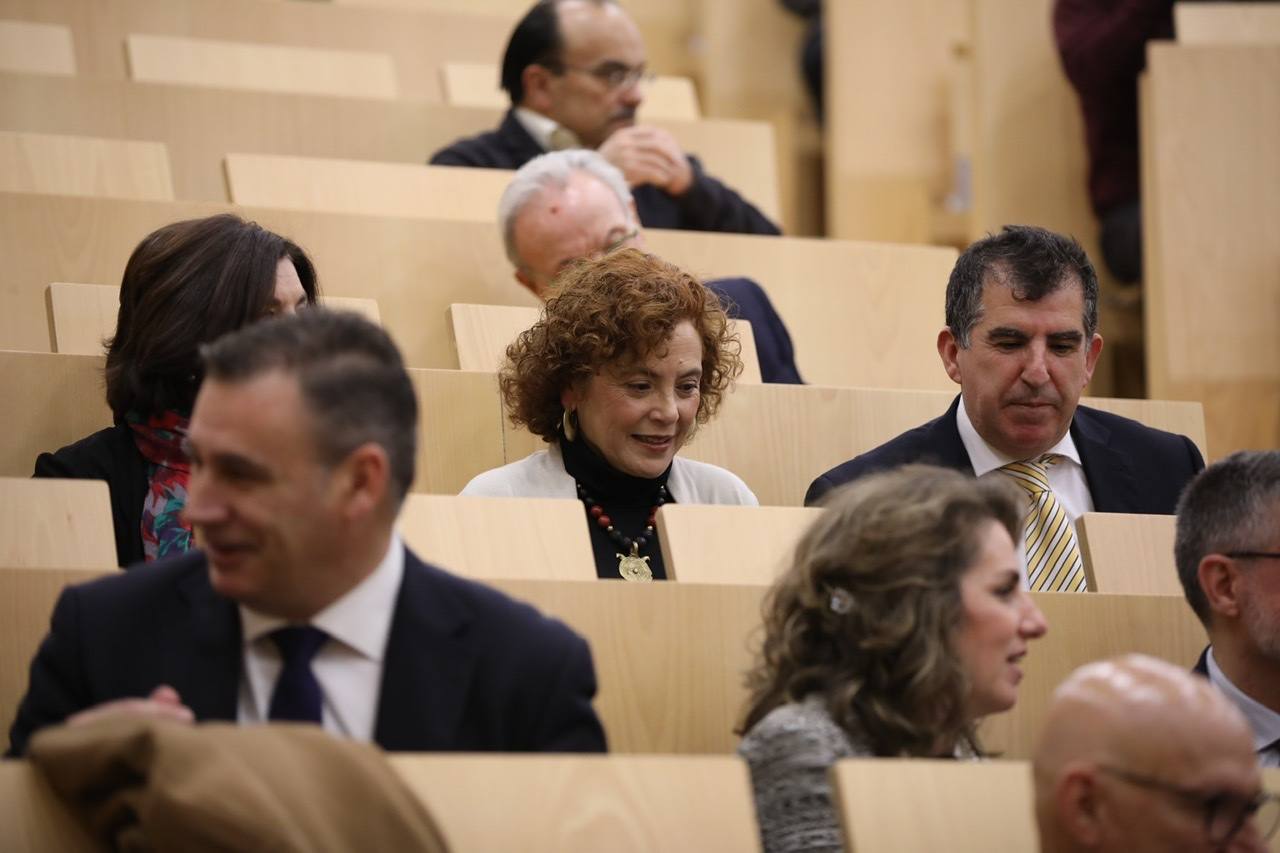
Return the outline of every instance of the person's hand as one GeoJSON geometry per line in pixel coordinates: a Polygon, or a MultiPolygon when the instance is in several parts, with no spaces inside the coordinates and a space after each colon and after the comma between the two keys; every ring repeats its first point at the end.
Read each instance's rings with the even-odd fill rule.
{"type": "Polygon", "coordinates": [[[183,704],[177,691],[167,685],[160,685],[147,698],[132,698],[109,701],[84,710],[73,715],[66,720],[67,725],[76,726],[94,722],[109,717],[121,715],[167,720],[189,724],[194,722],[194,713],[183,704]]]}
{"type": "Polygon", "coordinates": [[[649,184],[657,186],[673,196],[680,196],[690,188],[693,178],[693,171],[688,159],[676,140],[667,131],[651,126],[637,125],[617,130],[597,149],[607,160],[622,171],[630,186],[649,184]]]}

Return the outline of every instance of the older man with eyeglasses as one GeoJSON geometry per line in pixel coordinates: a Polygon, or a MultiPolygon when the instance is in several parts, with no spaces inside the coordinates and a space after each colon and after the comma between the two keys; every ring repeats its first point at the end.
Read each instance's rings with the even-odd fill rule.
{"type": "Polygon", "coordinates": [[[687,155],[667,130],[635,123],[636,111],[643,99],[642,83],[650,78],[643,39],[633,20],[612,0],[539,0],[516,25],[503,57],[501,84],[513,103],[497,130],[457,141],[432,155],[431,164],[515,170],[542,152],[575,148],[596,149],[622,171],[633,191],[641,222],[650,227],[776,235],[780,229],[741,196],[704,172],[697,158],[687,155]]]}
{"type": "Polygon", "coordinates": [[[1180,851],[1229,851],[1233,853],[1261,853],[1280,820],[1280,803],[1274,793],[1264,792],[1248,725],[1239,711],[1205,680],[1167,662],[1138,654],[1085,665],[1066,679],[1054,693],[1034,761],[1035,805],[1042,853],[1180,851]]]}
{"type": "Polygon", "coordinates": [[[1179,503],[1175,549],[1177,567],[1187,601],[1206,628],[1210,643],[1195,668],[1239,708],[1252,727],[1255,747],[1262,767],[1280,767],[1280,451],[1238,452],[1206,468],[1188,486],[1179,503]]]}

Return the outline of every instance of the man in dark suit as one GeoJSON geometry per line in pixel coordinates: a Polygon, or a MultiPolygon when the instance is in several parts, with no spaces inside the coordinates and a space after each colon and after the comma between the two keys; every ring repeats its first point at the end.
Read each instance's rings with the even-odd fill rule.
{"type": "Polygon", "coordinates": [[[1033,589],[1084,590],[1084,576],[1074,532],[1074,520],[1085,511],[1172,514],[1183,485],[1204,466],[1200,453],[1188,438],[1155,430],[1125,418],[1078,405],[1079,396],[1090,379],[1103,343],[1096,331],[1098,287],[1095,270],[1079,244],[1067,237],[1030,226],[1006,226],[1002,232],[972,244],[960,257],[949,280],[946,297],[946,326],[938,336],[938,350],[946,372],[962,389],[947,413],[819,476],[809,488],[805,503],[814,504],[833,488],[871,472],[913,462],[929,462],[983,475],[999,471],[1027,490],[1030,502],[1025,545],[1033,589]]]}
{"type": "MultiPolygon", "coordinates": [[[[540,299],[545,300],[557,274],[575,261],[628,247],[644,249],[644,236],[635,205],[623,175],[597,152],[578,149],[542,154],[518,170],[499,202],[499,221],[507,254],[514,266],[516,280],[540,299]]],[[[788,331],[762,287],[748,278],[709,280],[706,286],[717,294],[730,317],[750,321],[764,381],[797,384],[802,382],[795,364],[793,346],[788,331]]]]}
{"type": "Polygon", "coordinates": [[[396,750],[603,751],[605,736],[591,706],[596,684],[588,646],[566,627],[499,593],[425,564],[402,545],[393,525],[414,473],[417,410],[414,392],[395,346],[382,330],[357,316],[317,311],[249,326],[204,348],[204,380],[190,422],[191,476],[185,509],[204,549],[69,589],[60,597],[10,734],[11,753],[22,755],[33,732],[47,725],[127,712],[179,720],[310,721],[334,733],[396,750]]]}
{"type": "Polygon", "coordinates": [[[540,0],[516,26],[504,55],[501,80],[513,103],[497,130],[460,140],[433,154],[432,165],[515,169],[545,151],[582,147],[596,149],[623,172],[634,193],[640,220],[648,227],[777,235],[780,229],[740,195],[705,173],[698,159],[685,153],[670,133],[659,128],[635,123],[635,113],[643,98],[641,83],[647,76],[645,48],[639,30],[624,10],[611,0],[540,0]]]}
{"type": "Polygon", "coordinates": [[[1194,667],[1239,708],[1249,722],[1261,767],[1280,767],[1280,570],[1280,451],[1237,452],[1205,469],[1188,487],[1179,502],[1175,546],[1177,569],[1188,603],[1207,630],[1211,642],[1194,667]]]}

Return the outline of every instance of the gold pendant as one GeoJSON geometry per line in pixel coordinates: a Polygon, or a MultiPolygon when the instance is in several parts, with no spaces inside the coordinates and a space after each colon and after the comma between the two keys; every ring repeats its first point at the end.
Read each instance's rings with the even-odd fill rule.
{"type": "Polygon", "coordinates": [[[638,553],[638,547],[633,541],[630,555],[616,553],[615,555],[619,560],[618,570],[621,577],[626,580],[636,582],[648,582],[653,580],[653,574],[648,564],[650,559],[648,556],[640,557],[638,553]]]}

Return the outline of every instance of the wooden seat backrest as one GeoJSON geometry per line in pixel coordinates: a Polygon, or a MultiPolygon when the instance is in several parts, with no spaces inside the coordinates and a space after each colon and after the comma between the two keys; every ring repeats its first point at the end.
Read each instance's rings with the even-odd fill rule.
{"type": "Polygon", "coordinates": [[[1077,519],[1076,526],[1089,588],[1101,592],[1183,596],[1184,592],[1180,582],[1174,558],[1176,516],[1089,512],[1077,519]]]}
{"type": "Polygon", "coordinates": [[[389,757],[393,768],[436,818],[454,853],[520,849],[532,853],[614,850],[760,850],[748,770],[744,762],[733,756],[541,755],[400,755],[389,757]]]}
{"type": "Polygon", "coordinates": [[[170,200],[174,198],[166,147],[159,142],[54,134],[0,131],[0,191],[68,195],[83,195],[133,199],[170,200]]]}
{"type": "Polygon", "coordinates": [[[669,504],[662,507],[656,515],[659,540],[668,577],[682,582],[724,584],[770,584],[790,567],[794,548],[799,539],[821,513],[818,508],[766,506],[762,507],[669,504]]]}

